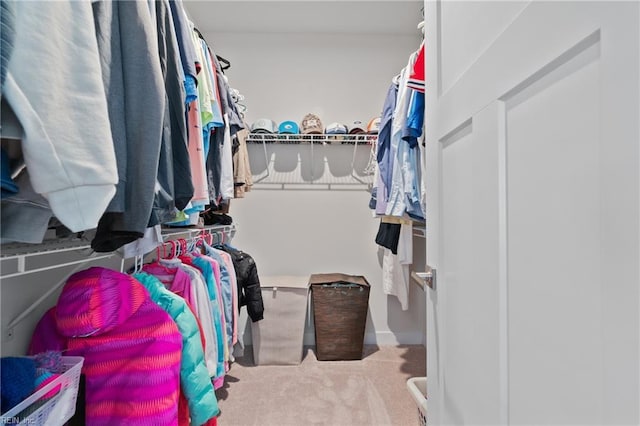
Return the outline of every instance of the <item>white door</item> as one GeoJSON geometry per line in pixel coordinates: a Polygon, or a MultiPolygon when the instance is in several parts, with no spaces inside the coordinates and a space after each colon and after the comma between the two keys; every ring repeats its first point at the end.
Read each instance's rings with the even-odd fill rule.
{"type": "Polygon", "coordinates": [[[438,271],[436,288],[428,291],[427,324],[428,420],[430,424],[477,424],[594,425],[639,423],[640,261],[640,170],[639,2],[491,2],[427,1],[425,11],[427,26],[427,262],[438,271]]]}

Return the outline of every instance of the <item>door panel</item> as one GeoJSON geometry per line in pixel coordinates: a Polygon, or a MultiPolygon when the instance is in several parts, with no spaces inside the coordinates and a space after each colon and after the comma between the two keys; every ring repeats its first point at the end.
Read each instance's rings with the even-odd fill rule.
{"type": "MultiPolygon", "coordinates": [[[[554,2],[534,1],[526,7],[487,49],[479,54],[477,59],[464,73],[449,90],[437,99],[438,111],[441,115],[438,127],[441,131],[437,137],[444,135],[494,100],[506,95],[512,90],[520,90],[520,86],[529,84],[529,78],[536,78],[535,72],[546,72],[545,67],[555,68],[558,62],[566,62],[564,55],[571,54],[573,47],[580,48],[581,43],[589,43],[592,37],[597,37],[602,26],[607,4],[616,4],[616,7],[633,9],[633,4],[607,2],[554,2]]],[[[438,21],[432,27],[427,29],[427,41],[433,57],[427,57],[427,66],[431,72],[426,76],[431,84],[437,86],[438,72],[438,38],[446,38],[435,33],[438,21]]],[[[426,12],[427,16],[437,16],[437,1],[426,12]]],[[[481,1],[476,4],[484,5],[493,3],[481,1]]],[[[615,26],[616,17],[612,17],[611,24],[615,26]]],[[[632,9],[626,13],[635,13],[632,9]]],[[[445,51],[442,56],[448,55],[445,51]]]]}
{"type": "Polygon", "coordinates": [[[600,139],[599,59],[595,58],[584,67],[533,93],[513,107],[507,103],[508,292],[510,421],[515,424],[599,424],[602,415],[601,388],[593,385],[595,377],[602,369],[602,313],[600,305],[602,282],[594,277],[600,277],[600,212],[601,200],[599,185],[602,169],[599,163],[600,139]]]}
{"type": "Polygon", "coordinates": [[[439,93],[445,92],[452,87],[455,83],[480,55],[501,34],[530,1],[494,1],[490,2],[466,1],[446,1],[441,3],[440,11],[442,28],[441,50],[443,55],[441,59],[441,75],[442,87],[439,93]]]}
{"type": "Polygon", "coordinates": [[[427,1],[425,15],[435,17],[426,31],[427,99],[427,263],[438,270],[437,288],[428,292],[427,332],[428,410],[431,424],[639,424],[639,394],[640,221],[640,82],[640,5],[636,2],[533,2],[520,10],[484,2],[451,4],[427,1]],[[465,31],[454,32],[466,14],[497,23],[493,29],[469,23],[477,39],[465,44],[465,31]]]}
{"type": "Polygon", "coordinates": [[[445,266],[446,276],[442,277],[447,284],[441,288],[445,308],[444,318],[447,335],[444,350],[443,386],[446,423],[465,424],[472,418],[474,423],[495,424],[499,422],[499,387],[494,378],[499,376],[499,330],[492,326],[499,320],[498,273],[497,265],[498,225],[498,203],[486,203],[487,199],[497,200],[498,190],[495,184],[498,178],[497,158],[498,140],[496,121],[498,114],[498,104],[494,105],[482,111],[455,133],[442,139],[442,230],[446,237],[442,252],[442,261],[445,266]],[[481,393],[468,384],[483,383],[481,393]],[[485,246],[491,246],[493,250],[485,250],[485,246]]]}

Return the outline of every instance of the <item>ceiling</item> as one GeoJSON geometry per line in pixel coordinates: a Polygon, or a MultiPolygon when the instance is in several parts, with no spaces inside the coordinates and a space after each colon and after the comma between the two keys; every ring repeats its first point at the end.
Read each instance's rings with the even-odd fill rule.
{"type": "Polygon", "coordinates": [[[422,1],[406,1],[402,0],[384,1],[308,1],[304,0],[292,1],[227,1],[211,0],[207,1],[183,0],[188,14],[200,31],[205,33],[220,32],[264,33],[335,33],[358,34],[399,34],[416,35],[417,25],[422,19],[422,1]]]}

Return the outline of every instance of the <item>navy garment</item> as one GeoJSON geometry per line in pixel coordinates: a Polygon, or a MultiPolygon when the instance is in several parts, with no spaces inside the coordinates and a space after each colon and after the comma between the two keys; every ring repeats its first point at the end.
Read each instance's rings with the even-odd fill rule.
{"type": "Polygon", "coordinates": [[[380,246],[391,250],[392,254],[397,255],[397,251],[398,247],[400,234],[401,230],[401,224],[397,223],[386,223],[381,221],[378,232],[376,236],[375,242],[380,246]]]}
{"type": "Polygon", "coordinates": [[[2,413],[5,413],[16,406],[34,392],[36,388],[35,384],[37,375],[36,370],[36,363],[32,358],[18,357],[2,357],[0,360],[1,382],[1,405],[2,413]]]}

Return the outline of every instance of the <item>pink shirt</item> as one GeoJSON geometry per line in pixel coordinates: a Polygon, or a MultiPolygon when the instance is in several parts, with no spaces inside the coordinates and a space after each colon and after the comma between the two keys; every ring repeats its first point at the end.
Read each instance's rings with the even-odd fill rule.
{"type": "Polygon", "coordinates": [[[197,99],[189,104],[188,119],[188,130],[189,135],[188,146],[188,151],[190,163],[192,179],[194,187],[194,194],[191,201],[195,204],[209,204],[209,198],[205,164],[202,129],[200,120],[201,120],[197,99]]]}
{"type": "Polygon", "coordinates": [[[158,263],[148,264],[143,266],[143,271],[152,275],[159,279],[169,290],[183,298],[188,304],[193,311],[195,306],[195,296],[189,275],[184,271],[178,267],[181,263],[180,261],[162,260],[163,265],[158,263]]]}

